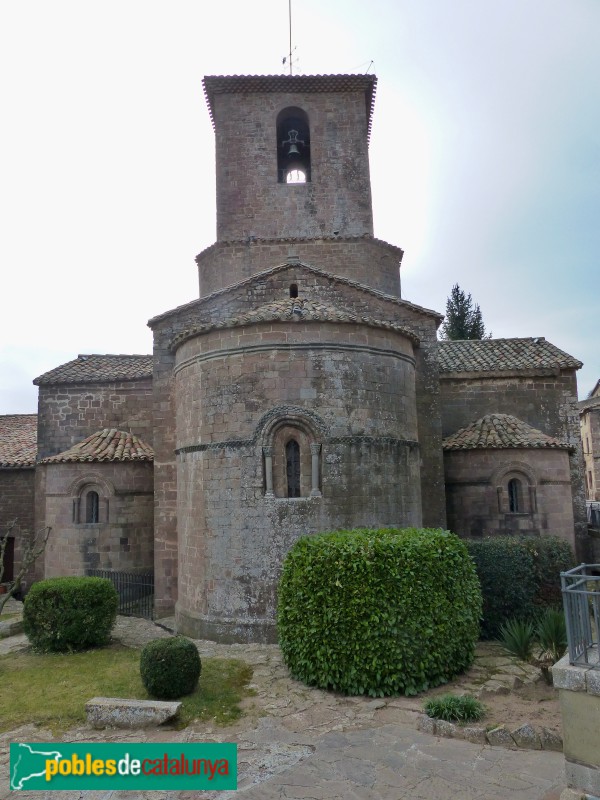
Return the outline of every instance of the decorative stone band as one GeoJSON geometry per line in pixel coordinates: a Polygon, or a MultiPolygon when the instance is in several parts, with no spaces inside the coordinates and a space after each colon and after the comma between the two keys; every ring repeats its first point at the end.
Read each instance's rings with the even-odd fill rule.
{"type": "Polygon", "coordinates": [[[200,363],[219,358],[225,358],[237,355],[262,352],[285,351],[315,351],[363,353],[380,356],[387,356],[407,363],[414,367],[416,362],[413,357],[392,349],[353,344],[318,342],[304,343],[270,343],[264,344],[258,344],[214,350],[192,356],[180,362],[174,369],[175,374],[195,363],[200,363]]]}
{"type": "MultiPolygon", "coordinates": [[[[389,445],[407,447],[411,449],[419,449],[419,443],[415,440],[406,439],[388,436],[348,435],[328,438],[322,442],[323,447],[332,444],[343,444],[352,445],[356,444],[389,445]]],[[[176,455],[213,450],[228,449],[237,449],[256,446],[258,435],[252,438],[195,444],[180,447],[175,450],[176,455]]],[[[272,457],[272,451],[270,456],[267,451],[273,448],[263,447],[263,452],[266,457],[272,457]]],[[[313,453],[311,444],[311,454],[318,457],[318,453],[313,453]]]]}

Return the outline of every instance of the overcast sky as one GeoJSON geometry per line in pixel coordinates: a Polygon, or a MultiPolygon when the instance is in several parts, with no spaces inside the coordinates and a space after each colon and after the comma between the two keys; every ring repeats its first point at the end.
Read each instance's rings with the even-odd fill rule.
{"type": "MultiPolygon", "coordinates": [[[[195,255],[215,240],[214,137],[202,92],[201,78],[208,74],[276,74],[286,71],[281,62],[288,49],[288,0],[201,2],[197,0],[3,0],[0,4],[0,267],[0,413],[29,413],[37,411],[36,376],[83,353],[151,353],[148,318],[198,297],[195,255]]],[[[473,295],[495,337],[543,336],[585,363],[579,374],[579,394],[583,398],[600,377],[598,335],[600,224],[600,1],[584,0],[292,0],[295,74],[374,72],[379,78],[370,151],[376,236],[403,248],[402,295],[408,300],[442,312],[454,282],[473,295]]]]}

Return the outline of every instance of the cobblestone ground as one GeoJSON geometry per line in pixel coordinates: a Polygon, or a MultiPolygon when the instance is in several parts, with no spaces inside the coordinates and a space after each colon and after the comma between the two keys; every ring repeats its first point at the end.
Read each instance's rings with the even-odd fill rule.
{"type": "MultiPolygon", "coordinates": [[[[371,699],[363,697],[347,698],[307,687],[289,677],[277,645],[220,645],[205,640],[195,641],[202,657],[240,658],[253,666],[252,687],[255,694],[244,701],[244,716],[232,726],[224,728],[206,723],[196,723],[181,731],[162,729],[127,731],[96,731],[85,725],[65,733],[61,741],[176,742],[233,741],[238,743],[238,792],[50,792],[47,800],[189,800],[193,797],[224,800],[242,795],[246,799],[290,798],[361,800],[397,800],[404,798],[480,800],[558,798],[556,787],[562,783],[563,754],[548,752],[515,751],[432,737],[416,731],[416,723],[423,701],[407,698],[371,699]]],[[[462,680],[463,688],[478,692],[508,691],[514,683],[534,683],[538,671],[518,668],[494,646],[484,646],[474,667],[462,680]]],[[[50,732],[27,726],[0,736],[0,797],[12,800],[40,800],[40,792],[2,792],[8,787],[8,744],[12,741],[53,741],[50,732]]],[[[147,621],[120,617],[113,636],[128,646],[140,647],[151,639],[173,635],[165,628],[147,621]]],[[[0,641],[0,653],[28,644],[22,635],[0,641]]],[[[160,622],[169,627],[171,619],[160,622]]]]}

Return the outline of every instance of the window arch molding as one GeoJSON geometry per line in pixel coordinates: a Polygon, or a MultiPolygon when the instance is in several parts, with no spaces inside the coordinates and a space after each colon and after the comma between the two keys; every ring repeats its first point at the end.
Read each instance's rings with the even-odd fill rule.
{"type": "Polygon", "coordinates": [[[291,498],[321,497],[321,446],[323,435],[319,425],[305,413],[288,411],[272,416],[265,421],[260,438],[262,448],[265,497],[291,498]]]}
{"type": "Polygon", "coordinates": [[[531,467],[524,462],[514,461],[503,465],[494,472],[491,482],[496,488],[499,512],[504,514],[525,513],[531,514],[537,512],[537,477],[531,467]]]}
{"type": "Polygon", "coordinates": [[[109,499],[115,495],[115,488],[112,483],[96,473],[88,473],[71,483],[68,493],[72,500],[72,521],[76,524],[99,524],[108,522],[110,504],[109,499]]]}

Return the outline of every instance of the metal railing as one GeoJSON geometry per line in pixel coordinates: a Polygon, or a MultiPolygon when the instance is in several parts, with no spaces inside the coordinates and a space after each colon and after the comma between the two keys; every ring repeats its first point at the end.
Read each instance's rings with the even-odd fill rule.
{"type": "Polygon", "coordinates": [[[119,596],[119,606],[118,613],[123,615],[141,617],[153,620],[154,612],[154,572],[139,573],[105,569],[87,569],[87,575],[94,577],[108,578],[112,582],[119,596]]]}
{"type": "Polygon", "coordinates": [[[600,564],[583,564],[560,574],[567,633],[569,658],[570,664],[600,668],[598,645],[600,638],[600,564]]]}

